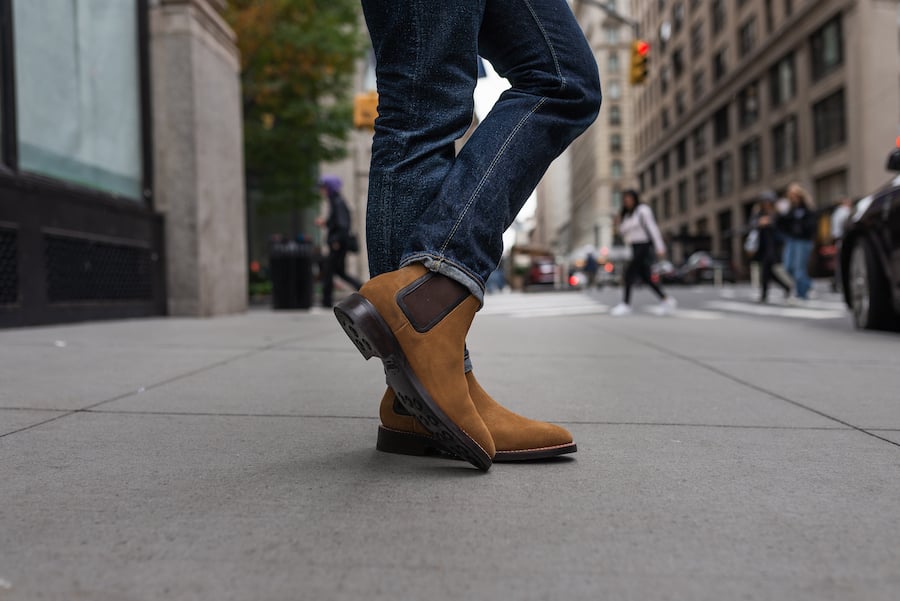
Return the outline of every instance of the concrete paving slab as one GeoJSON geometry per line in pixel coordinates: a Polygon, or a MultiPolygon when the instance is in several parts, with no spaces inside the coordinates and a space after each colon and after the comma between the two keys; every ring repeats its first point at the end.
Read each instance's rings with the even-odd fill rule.
{"type": "Polygon", "coordinates": [[[606,332],[656,347],[663,346],[669,351],[699,359],[775,359],[817,361],[830,361],[838,357],[845,357],[859,363],[893,361],[900,361],[900,337],[887,333],[862,333],[848,328],[844,329],[829,327],[813,322],[755,319],[736,317],[713,321],[635,315],[625,318],[604,317],[596,319],[595,326],[606,332]]]}
{"type": "Polygon", "coordinates": [[[776,361],[757,364],[740,361],[709,361],[717,368],[738,378],[755,383],[761,387],[863,428],[900,429],[900,364],[829,361],[825,363],[776,361]]]}
{"type": "Polygon", "coordinates": [[[254,310],[244,314],[205,319],[163,318],[108,321],[99,326],[94,322],[65,325],[0,330],[0,348],[11,346],[53,346],[58,342],[63,342],[70,348],[86,348],[97,347],[127,349],[154,347],[177,348],[254,349],[299,339],[317,340],[330,326],[323,313],[320,319],[311,318],[309,311],[270,312],[254,310]]]}
{"type": "Polygon", "coordinates": [[[0,407],[66,410],[80,408],[138,390],[236,357],[246,352],[239,349],[233,350],[134,348],[125,352],[121,349],[103,347],[99,345],[57,347],[52,345],[34,346],[16,346],[0,345],[0,407]]]}
{"type": "Polygon", "coordinates": [[[64,412],[8,409],[0,408],[0,436],[37,424],[64,414],[64,412]]]}
{"type": "MultiPolygon", "coordinates": [[[[365,361],[348,339],[342,351],[302,350],[284,347],[262,351],[139,395],[127,397],[103,406],[103,410],[189,413],[217,413],[240,414],[377,417],[379,404],[386,387],[382,362],[376,359],[365,361]]],[[[335,324],[342,338],[344,332],[335,324]]]]}
{"type": "Polygon", "coordinates": [[[0,465],[0,578],[10,583],[2,600],[298,599],[372,600],[405,598],[456,599],[758,599],[894,601],[900,582],[898,499],[897,448],[854,431],[578,425],[574,430],[581,447],[576,460],[520,465],[497,465],[486,475],[455,461],[384,455],[371,449],[375,420],[80,414],[0,440],[4,460],[0,465]]]}

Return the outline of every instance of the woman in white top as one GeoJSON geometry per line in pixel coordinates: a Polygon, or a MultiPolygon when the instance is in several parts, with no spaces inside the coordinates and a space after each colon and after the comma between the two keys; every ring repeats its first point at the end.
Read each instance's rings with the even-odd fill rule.
{"type": "Polygon", "coordinates": [[[632,250],[632,258],[627,267],[624,277],[624,301],[612,309],[611,314],[615,316],[627,315],[632,312],[630,303],[632,286],[639,279],[643,280],[656,294],[661,300],[661,308],[664,313],[670,313],[676,304],[651,278],[651,267],[655,257],[665,258],[666,248],[650,207],[640,202],[639,193],[635,190],[626,190],[623,194],[623,204],[618,223],[618,230],[626,244],[630,245],[632,250]]]}

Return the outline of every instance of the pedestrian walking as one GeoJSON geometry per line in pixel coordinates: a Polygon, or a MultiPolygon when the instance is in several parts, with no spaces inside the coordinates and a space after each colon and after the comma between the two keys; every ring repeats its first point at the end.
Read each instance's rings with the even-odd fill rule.
{"type": "Polygon", "coordinates": [[[533,0],[520,4],[492,0],[362,0],[362,6],[374,48],[379,104],[372,149],[366,226],[371,280],[334,308],[338,320],[364,356],[382,358],[389,387],[382,398],[379,449],[418,454],[437,448],[451,452],[486,471],[494,461],[546,457],[576,450],[571,434],[561,427],[520,417],[499,405],[476,381],[466,354],[465,338],[484,297],[485,282],[501,259],[503,235],[551,162],[597,118],[600,102],[600,81],[594,56],[566,0],[533,0]],[[457,154],[454,145],[472,126],[479,53],[511,84],[457,154]]]}
{"type": "Polygon", "coordinates": [[[760,267],[761,284],[759,302],[764,303],[768,302],[768,291],[770,282],[774,281],[784,290],[785,298],[789,298],[792,286],[782,278],[775,269],[780,260],[780,255],[778,245],[778,233],[775,227],[775,223],[777,216],[774,193],[769,192],[762,196],[751,218],[751,228],[756,231],[756,250],[753,257],[760,267]]]}
{"type": "Polygon", "coordinates": [[[816,233],[817,215],[814,203],[808,192],[799,183],[791,183],[787,189],[786,196],[788,203],[783,212],[777,219],[776,225],[785,238],[782,263],[795,283],[797,299],[806,300],[812,283],[808,271],[808,263],[813,247],[813,240],[816,233]]]}
{"type": "Polygon", "coordinates": [[[624,276],[624,301],[612,309],[611,316],[623,316],[632,313],[631,303],[632,289],[637,280],[642,280],[660,299],[660,307],[663,313],[670,313],[677,305],[675,299],[670,297],[652,280],[651,269],[655,258],[665,258],[666,248],[652,211],[649,206],[641,202],[638,190],[627,190],[623,193],[621,210],[617,220],[617,227],[626,244],[631,247],[632,257],[626,268],[624,276]]]}
{"type": "Polygon", "coordinates": [[[319,218],[318,224],[327,229],[326,240],[328,248],[328,254],[324,259],[321,279],[322,287],[322,307],[331,307],[333,302],[334,276],[339,277],[355,289],[360,290],[361,282],[346,272],[346,254],[353,250],[352,223],[350,211],[346,201],[341,193],[342,182],[337,176],[324,176],[319,180],[320,192],[328,204],[329,210],[327,218],[319,218]]]}

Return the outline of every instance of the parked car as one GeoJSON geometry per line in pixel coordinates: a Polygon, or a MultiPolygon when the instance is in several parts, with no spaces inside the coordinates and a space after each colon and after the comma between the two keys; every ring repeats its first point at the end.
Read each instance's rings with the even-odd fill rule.
{"type": "Polygon", "coordinates": [[[526,286],[548,286],[552,287],[555,283],[555,278],[556,266],[553,257],[535,257],[532,261],[525,282],[526,286]]]}
{"type": "Polygon", "coordinates": [[[727,261],[715,258],[706,251],[697,251],[691,255],[683,265],[676,270],[672,281],[687,284],[711,283],[715,281],[716,270],[721,270],[723,281],[734,282],[735,278],[733,270],[727,261]]]}
{"type": "MultiPolygon", "coordinates": [[[[896,329],[900,324],[900,176],[897,176],[881,189],[857,201],[846,229],[840,252],[841,276],[845,300],[852,312],[854,324],[861,329],[896,329]]],[[[888,159],[887,169],[900,173],[900,148],[893,150],[888,159]]]]}
{"type": "Polygon", "coordinates": [[[664,259],[655,262],[651,268],[651,280],[655,283],[669,284],[678,282],[677,274],[677,270],[673,263],[664,259]]]}

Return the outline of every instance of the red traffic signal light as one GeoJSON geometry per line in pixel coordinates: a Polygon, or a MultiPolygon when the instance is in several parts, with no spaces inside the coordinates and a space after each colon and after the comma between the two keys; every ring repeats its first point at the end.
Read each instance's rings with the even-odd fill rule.
{"type": "Polygon", "coordinates": [[[648,75],[648,66],[650,45],[647,41],[638,39],[632,42],[631,49],[630,75],[629,80],[632,85],[642,84],[646,79],[648,75]]]}

